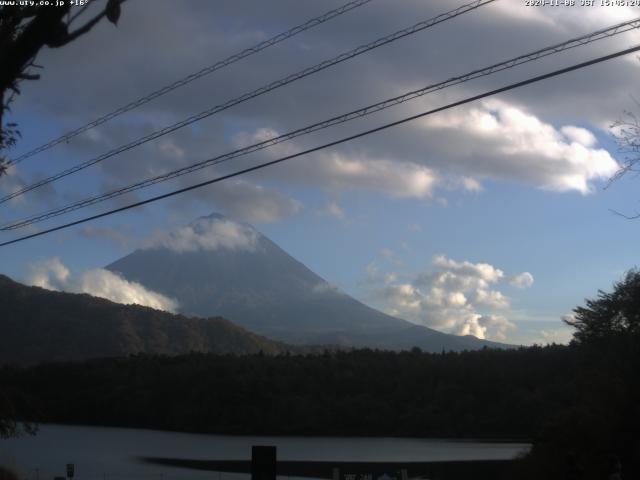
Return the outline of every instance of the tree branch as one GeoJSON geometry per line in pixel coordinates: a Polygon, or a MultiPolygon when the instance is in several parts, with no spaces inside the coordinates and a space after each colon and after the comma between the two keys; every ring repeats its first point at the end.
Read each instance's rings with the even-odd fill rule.
{"type": "Polygon", "coordinates": [[[106,15],[106,11],[103,11],[95,16],[83,26],[72,32],[67,35],[57,47],[63,46],[70,42],[87,33],[106,15]]]}
{"type": "Polygon", "coordinates": [[[613,209],[609,209],[609,211],[616,215],[620,216],[628,220],[634,220],[640,218],[640,213],[636,213],[636,214],[631,216],[627,215],[624,214],[618,211],[613,209]]]}
{"type": "MultiPolygon", "coordinates": [[[[96,15],[83,26],[79,28],[73,32],[69,33],[67,37],[62,44],[57,46],[65,45],[70,42],[87,33],[104,17],[108,15],[108,10],[109,6],[108,4],[100,13],[96,15]]],[[[126,0],[117,0],[120,6],[126,0]]],[[[83,12],[79,12],[76,16],[80,14],[83,12]]],[[[68,23],[70,24],[73,19],[68,23]]]]}
{"type": "Polygon", "coordinates": [[[79,11],[72,16],[71,17],[67,23],[68,27],[69,26],[81,15],[87,10],[90,5],[92,5],[91,3],[87,3],[87,4],[80,8],[79,11]]]}

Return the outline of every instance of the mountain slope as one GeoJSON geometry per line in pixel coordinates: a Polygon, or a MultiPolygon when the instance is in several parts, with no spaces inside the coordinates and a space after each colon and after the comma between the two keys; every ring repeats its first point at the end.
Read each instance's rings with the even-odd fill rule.
{"type": "Polygon", "coordinates": [[[147,288],[177,300],[182,314],[203,316],[221,315],[255,332],[283,341],[302,344],[332,344],[379,348],[405,349],[417,346],[427,351],[475,349],[485,346],[501,346],[472,336],[462,337],[446,334],[387,315],[363,304],[335,288],[250,226],[233,222],[217,214],[198,220],[181,231],[179,236],[166,238],[147,248],[138,250],[105,267],[131,281],[138,282],[147,288]]]}
{"type": "Polygon", "coordinates": [[[278,353],[293,349],[245,330],[222,318],[190,318],[136,305],[123,305],[88,295],[56,292],[20,284],[0,274],[0,362],[31,362],[123,356],[139,353],[162,354],[173,355],[195,351],[225,354],[278,353]]]}

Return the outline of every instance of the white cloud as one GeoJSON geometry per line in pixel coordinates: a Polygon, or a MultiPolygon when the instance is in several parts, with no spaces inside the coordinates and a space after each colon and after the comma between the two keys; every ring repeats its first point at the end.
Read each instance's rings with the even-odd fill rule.
{"type": "Polygon", "coordinates": [[[475,304],[488,307],[495,309],[505,309],[510,306],[508,298],[504,296],[501,292],[494,290],[489,290],[477,289],[474,296],[473,301],[475,304]]]}
{"type": "Polygon", "coordinates": [[[461,177],[460,182],[464,190],[472,192],[482,192],[484,189],[480,183],[476,179],[469,177],[461,177]]]}
{"type": "Polygon", "coordinates": [[[503,271],[487,263],[460,262],[441,255],[434,257],[432,264],[435,270],[399,281],[396,274],[382,274],[375,264],[370,264],[367,272],[370,282],[379,285],[375,291],[376,299],[387,313],[446,332],[462,335],[470,335],[502,341],[507,340],[507,334],[515,330],[515,324],[508,319],[510,311],[510,299],[497,289],[497,285],[505,282],[506,278],[503,271]]]}
{"type": "Polygon", "coordinates": [[[491,283],[495,283],[504,277],[503,271],[489,264],[485,263],[458,262],[443,255],[437,255],[433,261],[433,265],[441,270],[435,277],[434,283],[442,286],[466,289],[486,289],[491,283]]]}
{"type": "MultiPolygon", "coordinates": [[[[426,128],[402,127],[295,162],[273,174],[263,170],[255,176],[279,179],[279,185],[304,183],[319,188],[356,188],[378,191],[397,198],[427,199],[442,182],[441,177],[459,176],[454,188],[475,192],[482,191],[484,178],[522,182],[559,191],[589,192],[594,182],[610,174],[615,163],[603,150],[596,148],[592,132],[576,125],[607,125],[629,104],[628,95],[634,91],[635,64],[610,63],[602,72],[595,70],[579,82],[563,80],[541,93],[534,88],[517,90],[518,108],[503,101],[433,115],[430,119],[455,118],[447,125],[426,128]]],[[[184,129],[99,165],[93,178],[99,183],[107,178],[117,185],[138,180],[292,130],[412,88],[499,61],[633,16],[634,8],[583,8],[578,20],[573,9],[522,8],[519,1],[498,2],[448,24],[447,29],[429,29],[429,43],[415,37],[376,51],[374,62],[366,55],[340,65],[329,75],[312,76],[277,93],[256,99],[201,121],[194,128],[184,129]],[[438,58],[438,69],[427,71],[408,60],[419,54],[438,58]],[[448,39],[457,32],[468,36],[470,48],[461,52],[448,39]],[[376,74],[363,77],[363,72],[374,65],[376,74]]],[[[207,51],[211,62],[243,49],[255,40],[310,16],[310,8],[276,1],[255,20],[232,1],[198,2],[188,11],[166,1],[151,14],[139,5],[128,5],[116,35],[98,27],[91,36],[67,49],[43,51],[39,59],[45,67],[46,82],[35,82],[16,100],[15,111],[37,111],[41,121],[23,126],[25,136],[39,142],[38,124],[55,119],[62,129],[72,128],[111,109],[125,100],[149,93],[146,88],[200,69],[206,65],[198,51],[207,51]],[[74,71],[74,95],[52,95],[69,83],[69,72],[74,71]],[[96,70],[90,60],[98,48],[104,68],[96,70]],[[192,39],[197,38],[198,49],[192,49],[192,39]],[[101,71],[111,72],[108,82],[101,71]],[[169,30],[158,31],[159,23],[169,30]]],[[[306,33],[262,54],[199,80],[200,89],[181,88],[101,127],[58,147],[75,162],[123,143],[257,87],[254,78],[276,79],[373,37],[421,18],[428,18],[450,8],[446,1],[435,1],[425,5],[410,1],[392,13],[381,5],[366,5],[366,17],[348,15],[306,33]],[[202,90],[221,94],[203,97],[202,90]]],[[[215,203],[216,209],[251,223],[278,221],[297,212],[301,204],[277,192],[256,186],[235,188],[218,185],[186,196],[215,203]]],[[[403,117],[422,107],[419,100],[339,128],[358,131],[387,117],[403,117]]],[[[331,129],[268,149],[279,155],[336,138],[331,129]]],[[[589,47],[588,54],[627,44],[638,32],[629,33],[589,47]]],[[[71,185],[76,199],[93,193],[93,181],[71,185]]],[[[428,98],[444,99],[468,94],[464,85],[428,98]]],[[[557,57],[563,66],[584,54],[585,49],[575,49],[557,57]]],[[[172,182],[180,187],[192,182],[192,175],[172,182]]],[[[521,66],[520,79],[538,66],[521,66]]],[[[493,85],[495,77],[489,77],[477,86],[493,85]]],[[[50,208],[45,200],[34,198],[42,207],[50,208]]],[[[553,64],[554,56],[544,61],[553,64]]]]}
{"type": "Polygon", "coordinates": [[[421,124],[424,132],[433,139],[442,156],[446,153],[447,163],[453,168],[465,173],[488,178],[516,181],[533,184],[541,188],[563,192],[572,190],[585,194],[592,192],[592,181],[609,179],[620,167],[606,150],[596,147],[596,137],[588,129],[567,125],[558,129],[523,109],[500,100],[493,99],[474,106],[427,118],[421,124]]]}
{"type": "Polygon", "coordinates": [[[51,290],[59,290],[61,285],[65,285],[69,282],[70,272],[66,266],[65,267],[57,256],[51,259],[43,262],[30,265],[27,280],[27,284],[51,290]]]}
{"type": "Polygon", "coordinates": [[[555,27],[555,23],[552,18],[549,17],[544,10],[548,10],[550,9],[536,8],[527,8],[523,7],[523,2],[518,2],[508,1],[506,2],[497,2],[493,7],[496,11],[505,16],[509,17],[509,21],[516,21],[523,27],[538,23],[547,26],[555,27]]]}
{"type": "Polygon", "coordinates": [[[254,251],[257,245],[258,234],[252,227],[226,219],[212,218],[201,218],[192,224],[167,233],[157,235],[147,242],[146,248],[164,247],[180,253],[202,250],[213,250],[222,249],[254,251]]]}
{"type": "Polygon", "coordinates": [[[510,284],[519,288],[523,288],[530,287],[534,282],[534,278],[532,274],[528,272],[521,272],[523,273],[510,277],[509,282],[510,284]]]}
{"type": "Polygon", "coordinates": [[[593,133],[588,130],[587,129],[573,126],[565,126],[560,129],[563,134],[572,142],[576,142],[586,147],[591,147],[597,144],[597,140],[593,133]]]}
{"type": "Polygon", "coordinates": [[[128,304],[137,304],[171,312],[176,312],[178,305],[176,301],[165,296],[147,289],[137,282],[130,282],[107,270],[101,269],[93,269],[76,276],[72,275],[67,267],[56,257],[46,261],[30,265],[29,272],[26,279],[27,284],[37,286],[51,290],[90,294],[94,296],[107,299],[117,303],[128,304]]]}
{"type": "MultiPolygon", "coordinates": [[[[107,161],[100,168],[111,171],[118,180],[130,180],[133,173],[162,171],[164,166],[182,166],[209,154],[223,153],[235,145],[251,143],[390,96],[390,94],[459,74],[635,16],[635,8],[595,8],[574,8],[523,8],[520,1],[496,2],[447,24],[447,29],[428,29],[429,43],[414,37],[375,51],[375,63],[365,55],[336,67],[330,75],[319,74],[285,88],[283,98],[267,95],[200,122],[196,128],[183,130],[151,144],[154,155],[141,155],[138,149],[132,151],[136,161],[107,161]],[[438,69],[426,71],[410,60],[418,54],[438,59],[438,69]],[[462,52],[449,39],[464,32],[471,47],[462,52]],[[228,125],[256,133],[240,133],[231,141],[228,125]],[[374,64],[376,75],[362,76],[374,64]]],[[[142,6],[130,4],[115,35],[108,29],[97,28],[90,36],[67,49],[43,51],[39,59],[45,67],[46,82],[35,82],[16,100],[16,110],[36,109],[44,119],[57,119],[63,128],[76,126],[123,103],[125,98],[138,98],[147,93],[150,85],[158,86],[249,46],[254,41],[311,15],[310,7],[275,1],[256,18],[247,18],[245,8],[233,1],[197,2],[197,6],[187,10],[167,1],[150,13],[142,6]],[[71,70],[76,80],[72,96],[52,95],[68,83],[71,70]],[[104,68],[96,69],[90,61],[98,48],[104,68]],[[206,63],[198,51],[208,51],[206,63]],[[101,72],[110,71],[108,82],[101,72]],[[199,48],[192,48],[194,37],[199,48]]],[[[104,144],[114,130],[121,132],[111,143],[112,147],[143,133],[137,128],[156,129],[257,87],[254,78],[275,79],[327,58],[329,52],[335,53],[403,25],[415,23],[416,18],[425,19],[451,8],[447,1],[435,1],[428,4],[409,2],[391,12],[385,7],[371,4],[358,11],[367,17],[348,15],[304,34],[237,65],[199,80],[200,89],[183,88],[140,107],[131,116],[123,116],[70,142],[70,149],[84,141],[94,153],[108,147],[104,144]],[[211,97],[198,94],[204,91],[219,92],[211,97]]],[[[565,123],[598,125],[608,123],[628,105],[628,95],[635,90],[631,66],[611,63],[602,72],[594,71],[579,81],[560,80],[542,95],[534,89],[517,91],[522,104],[549,123],[565,117],[565,123]]],[[[407,140],[402,158],[393,152],[379,157],[393,164],[421,164],[442,155],[431,146],[435,138],[415,130],[407,140]]],[[[380,169],[368,177],[359,172],[352,176],[336,163],[331,169],[346,186],[353,183],[400,196],[405,192],[392,181],[382,182],[380,169]]],[[[589,181],[599,178],[597,170],[591,179],[579,172],[554,182],[548,178],[532,179],[535,184],[559,190],[587,190],[589,181]]],[[[638,33],[629,31],[622,36],[589,46],[588,55],[628,44],[638,33]]],[[[421,199],[432,187],[414,183],[405,176],[406,195],[421,199]]],[[[575,49],[557,57],[563,66],[584,55],[585,49],[575,49]]],[[[469,134],[465,126],[456,139],[446,139],[453,146],[463,147],[469,134]]],[[[39,138],[36,121],[33,127],[23,124],[25,137],[39,138]]],[[[476,169],[467,166],[458,173],[466,179],[476,169]]],[[[430,182],[437,169],[425,163],[431,170],[423,176],[430,182]]],[[[415,103],[399,107],[400,113],[409,112],[415,103]]],[[[480,116],[479,128],[493,119],[480,116]]],[[[505,130],[504,119],[497,118],[497,128],[505,130]]],[[[307,161],[306,173],[312,173],[316,167],[307,161]]],[[[533,64],[521,67],[525,76],[533,64]]],[[[479,179],[467,185],[478,189],[479,179]]],[[[465,117],[467,110],[459,109],[457,114],[465,117]]],[[[580,139],[575,142],[589,148],[580,139]]],[[[325,185],[324,177],[316,185],[325,185]]],[[[446,155],[439,162],[453,158],[446,155]]]]}
{"type": "Polygon", "coordinates": [[[329,216],[342,221],[346,220],[347,218],[346,214],[343,208],[335,201],[328,202],[323,208],[318,211],[319,215],[329,216]]]}
{"type": "Polygon", "coordinates": [[[546,329],[540,330],[540,337],[536,343],[547,344],[568,344],[571,340],[573,335],[573,331],[569,328],[559,328],[557,329],[546,329]]]}
{"type": "Polygon", "coordinates": [[[438,181],[438,176],[434,171],[424,166],[408,162],[401,162],[389,160],[332,153],[323,156],[324,158],[317,162],[326,180],[336,187],[347,188],[357,187],[378,190],[398,198],[430,198],[438,181]]]}
{"type": "MultiPolygon", "coordinates": [[[[435,171],[423,165],[410,161],[403,161],[393,158],[383,158],[367,154],[355,152],[322,151],[313,155],[312,161],[306,162],[288,162],[286,170],[279,169],[275,174],[269,169],[262,172],[263,176],[276,178],[280,180],[342,190],[355,188],[375,190],[396,198],[428,198],[432,196],[434,188],[440,183],[440,178],[435,171]]],[[[240,147],[277,136],[279,132],[269,128],[259,128],[252,132],[241,132],[234,136],[234,144],[240,147]]],[[[303,144],[292,141],[271,147],[267,153],[273,158],[289,155],[304,149],[303,144]]],[[[467,182],[465,186],[473,189],[477,187],[467,182]]]]}

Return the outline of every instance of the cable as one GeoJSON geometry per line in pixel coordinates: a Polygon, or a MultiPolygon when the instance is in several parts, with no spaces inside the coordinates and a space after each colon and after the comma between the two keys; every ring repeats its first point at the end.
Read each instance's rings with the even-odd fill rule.
{"type": "Polygon", "coordinates": [[[214,165],[264,149],[291,139],[366,116],[439,90],[523,64],[579,46],[587,44],[640,27],[640,18],[603,29],[499,63],[416,90],[322,121],[249,146],[245,147],[175,170],[96,196],[19,220],[15,220],[0,226],[0,231],[9,231],[30,225],[99,203],[118,196],[135,191],[214,165]]]}
{"type": "Polygon", "coordinates": [[[604,56],[557,70],[480,94],[393,122],[309,149],[222,176],[131,204],[51,228],[15,239],[0,243],[0,247],[16,243],[90,221],[144,205],[238,176],[334,146],[384,130],[436,113],[481,99],[531,84],[628,54],[633,52],[640,51],[640,45],[604,56]]]}
{"type": "Polygon", "coordinates": [[[161,96],[185,85],[195,80],[221,69],[292,37],[370,2],[371,0],[354,0],[288,30],[235,54],[202,69],[123,106],[87,124],[66,133],[19,156],[7,162],[7,166],[19,163],[30,157],[34,156],[61,143],[66,142],[80,134],[104,123],[114,118],[149,102],[161,96]]]}
{"type": "Polygon", "coordinates": [[[111,157],[153,140],[234,106],[308,76],[369,51],[453,18],[493,2],[497,0],[476,0],[450,11],[378,39],[370,43],[359,47],[288,76],[221,104],[167,127],[163,128],[120,147],[39,181],[0,198],[0,204],[8,201],[25,193],[89,167],[111,157]]]}

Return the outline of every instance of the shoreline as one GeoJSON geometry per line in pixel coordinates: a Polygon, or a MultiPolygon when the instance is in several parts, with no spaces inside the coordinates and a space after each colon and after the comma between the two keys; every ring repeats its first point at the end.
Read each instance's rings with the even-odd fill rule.
{"type": "Polygon", "coordinates": [[[436,442],[461,443],[519,444],[528,445],[533,444],[533,439],[508,437],[504,438],[500,437],[432,437],[407,435],[371,434],[347,434],[343,433],[327,434],[320,434],[316,433],[308,434],[270,433],[257,433],[245,432],[235,433],[220,431],[167,430],[159,428],[121,425],[101,424],[43,422],[36,425],[41,426],[78,427],[95,428],[140,430],[155,432],[200,435],[261,438],[290,438],[311,439],[315,438],[322,439],[340,438],[357,439],[399,439],[426,440],[436,442]]]}
{"type": "MultiPolygon", "coordinates": [[[[327,461],[277,461],[276,468],[278,476],[326,479],[333,479],[333,469],[337,467],[340,471],[340,478],[344,478],[345,474],[356,474],[359,479],[361,475],[371,474],[373,478],[386,474],[392,478],[401,478],[400,471],[406,469],[408,478],[445,478],[453,480],[459,480],[471,478],[479,480],[494,480],[502,478],[510,470],[517,459],[509,460],[472,460],[417,462],[369,462],[327,461]]],[[[186,469],[227,473],[251,473],[251,460],[206,460],[162,457],[138,457],[137,460],[144,463],[186,469]]]]}

